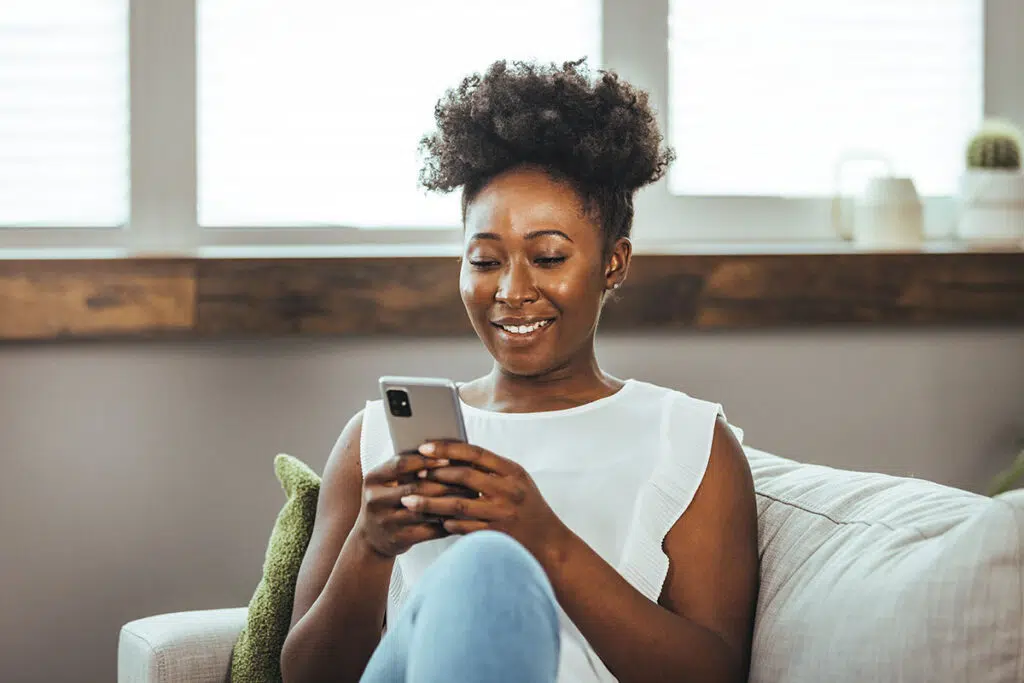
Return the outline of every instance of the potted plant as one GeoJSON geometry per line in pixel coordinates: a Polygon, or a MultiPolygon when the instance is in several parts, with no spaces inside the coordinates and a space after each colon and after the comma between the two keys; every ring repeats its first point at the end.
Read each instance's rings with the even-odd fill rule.
{"type": "Polygon", "coordinates": [[[963,241],[981,246],[1016,246],[1024,242],[1024,176],[1021,172],[1021,133],[1009,121],[994,119],[986,122],[970,140],[966,152],[966,168],[961,187],[961,209],[958,224],[958,235],[963,241]]]}

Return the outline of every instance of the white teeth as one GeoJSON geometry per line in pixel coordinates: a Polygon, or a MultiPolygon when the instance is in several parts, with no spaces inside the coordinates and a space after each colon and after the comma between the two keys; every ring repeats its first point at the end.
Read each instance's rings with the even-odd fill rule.
{"type": "Polygon", "coordinates": [[[550,321],[544,320],[546,321],[541,321],[527,325],[501,325],[502,329],[513,334],[527,334],[548,325],[550,321]]]}

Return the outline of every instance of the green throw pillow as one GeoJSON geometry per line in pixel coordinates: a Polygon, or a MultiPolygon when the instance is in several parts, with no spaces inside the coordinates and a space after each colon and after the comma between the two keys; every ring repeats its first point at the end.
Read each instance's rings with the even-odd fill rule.
{"type": "Polygon", "coordinates": [[[248,606],[247,622],[241,632],[233,650],[230,675],[231,683],[264,683],[281,681],[280,654],[290,623],[296,580],[303,557],[312,533],[321,481],[320,477],[306,465],[292,456],[281,454],[274,459],[275,473],[288,498],[278,516],[269,540],[261,579],[248,606]]]}

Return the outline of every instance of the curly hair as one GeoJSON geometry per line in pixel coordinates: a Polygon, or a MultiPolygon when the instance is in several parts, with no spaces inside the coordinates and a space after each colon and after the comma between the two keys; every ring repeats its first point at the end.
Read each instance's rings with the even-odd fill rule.
{"type": "Polygon", "coordinates": [[[561,65],[499,60],[481,74],[468,75],[459,86],[448,90],[435,107],[436,130],[422,138],[419,148],[424,162],[419,181],[424,188],[445,193],[463,187],[462,207],[463,221],[467,206],[488,181],[508,169],[522,165],[540,166],[554,179],[570,184],[581,197],[585,211],[600,225],[607,246],[630,234],[633,217],[633,197],[638,189],[661,178],[674,158],[673,150],[661,147],[663,141],[646,93],[625,82],[612,72],[600,71],[594,76],[582,59],[561,65]]]}

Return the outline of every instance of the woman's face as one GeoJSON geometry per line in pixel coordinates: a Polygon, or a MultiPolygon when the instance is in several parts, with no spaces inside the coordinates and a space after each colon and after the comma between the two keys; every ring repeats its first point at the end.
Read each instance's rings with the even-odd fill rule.
{"type": "Polygon", "coordinates": [[[606,257],[601,253],[604,242],[600,229],[585,213],[580,197],[568,184],[556,181],[540,169],[520,168],[505,172],[488,183],[466,207],[464,254],[460,276],[460,293],[474,329],[498,364],[509,374],[536,377],[571,365],[574,361],[587,362],[592,354],[594,334],[605,292],[624,278],[630,254],[629,240],[621,239],[606,257]]]}

